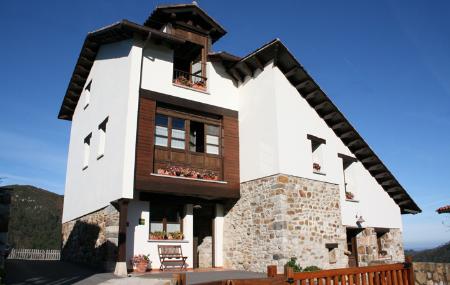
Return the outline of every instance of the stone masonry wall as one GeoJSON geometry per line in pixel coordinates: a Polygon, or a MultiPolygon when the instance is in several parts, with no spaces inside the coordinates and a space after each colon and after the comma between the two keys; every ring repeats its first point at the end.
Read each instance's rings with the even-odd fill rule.
{"type": "Polygon", "coordinates": [[[265,272],[267,265],[277,265],[278,271],[282,272],[284,264],[292,257],[297,257],[298,261],[302,267],[314,265],[324,268],[331,268],[346,267],[349,259],[344,254],[346,247],[346,233],[345,228],[341,223],[341,215],[338,185],[286,175],[280,174],[247,182],[241,184],[241,199],[234,205],[230,205],[226,212],[224,224],[224,266],[230,268],[265,272]],[[330,250],[325,246],[332,243],[337,244],[338,248],[330,250]]]}
{"type": "Polygon", "coordinates": [[[413,266],[415,278],[415,285],[445,285],[450,284],[450,263],[442,263],[420,262],[413,262],[413,266]]]}
{"type": "Polygon", "coordinates": [[[74,220],[67,222],[62,225],[62,259],[73,262],[80,263],[113,272],[116,260],[118,240],[119,224],[119,212],[111,205],[94,212],[86,215],[74,220]]]}
{"type": "Polygon", "coordinates": [[[374,228],[366,228],[356,236],[357,242],[358,262],[359,266],[365,266],[383,263],[389,263],[404,262],[404,254],[401,229],[391,229],[381,237],[382,250],[386,251],[386,256],[379,256],[379,251],[376,232],[374,228]]]}

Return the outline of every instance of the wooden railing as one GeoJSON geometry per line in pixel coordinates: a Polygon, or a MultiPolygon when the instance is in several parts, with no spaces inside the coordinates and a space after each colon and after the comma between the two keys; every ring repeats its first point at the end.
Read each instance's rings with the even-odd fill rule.
{"type": "MultiPolygon", "coordinates": [[[[414,276],[411,259],[404,263],[371,266],[365,267],[324,270],[313,272],[305,272],[293,273],[292,268],[288,268],[284,274],[276,274],[276,266],[268,266],[267,273],[267,278],[253,279],[238,279],[226,280],[203,283],[201,285],[247,285],[251,284],[258,285],[285,285],[289,284],[304,285],[414,285],[414,276]]],[[[186,273],[174,275],[177,285],[187,285],[186,273]]]]}
{"type": "Polygon", "coordinates": [[[382,265],[354,268],[350,268],[329,270],[325,270],[314,272],[305,272],[297,273],[287,272],[286,277],[288,283],[302,285],[414,285],[412,274],[412,266],[408,263],[400,263],[398,264],[382,265]]]}
{"type": "Polygon", "coordinates": [[[30,249],[16,249],[14,247],[8,257],[8,259],[32,260],[60,260],[60,250],[52,250],[30,249]]]}

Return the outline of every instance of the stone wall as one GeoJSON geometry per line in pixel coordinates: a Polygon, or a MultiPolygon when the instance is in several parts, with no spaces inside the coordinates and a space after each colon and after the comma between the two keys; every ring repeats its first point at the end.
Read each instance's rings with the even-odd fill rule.
{"type": "Polygon", "coordinates": [[[206,236],[208,237],[205,237],[200,245],[198,245],[198,256],[199,268],[211,268],[212,266],[212,257],[213,259],[212,252],[212,237],[210,236],[206,236]]]}
{"type": "Polygon", "coordinates": [[[73,262],[80,263],[110,271],[114,270],[117,254],[118,237],[119,227],[119,213],[115,207],[109,206],[66,223],[62,224],[62,259],[73,262]]]}
{"type": "Polygon", "coordinates": [[[385,256],[380,256],[377,239],[377,234],[375,228],[366,228],[357,235],[357,242],[358,262],[359,266],[365,266],[383,263],[389,263],[404,262],[404,254],[401,229],[389,229],[389,231],[379,238],[381,239],[382,250],[386,252],[385,256]]]}
{"type": "Polygon", "coordinates": [[[340,197],[338,185],[286,175],[279,174],[247,182],[241,184],[241,198],[236,204],[227,206],[224,224],[224,266],[230,268],[265,272],[267,265],[277,264],[278,272],[282,272],[284,264],[292,257],[297,257],[298,263],[303,267],[314,265],[324,268],[333,268],[346,267],[349,259],[344,254],[346,247],[346,233],[345,228],[341,223],[340,197]],[[325,245],[336,244],[337,248],[330,251],[325,245]]]}
{"type": "Polygon", "coordinates": [[[415,285],[443,285],[450,284],[450,263],[442,263],[420,262],[413,262],[413,266],[415,278],[415,285]]]}

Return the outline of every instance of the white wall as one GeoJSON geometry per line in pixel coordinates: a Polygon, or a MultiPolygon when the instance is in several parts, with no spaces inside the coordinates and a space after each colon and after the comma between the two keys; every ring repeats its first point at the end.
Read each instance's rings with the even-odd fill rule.
{"type": "Polygon", "coordinates": [[[201,92],[173,85],[172,83],[173,69],[173,50],[162,45],[156,45],[152,43],[148,43],[144,50],[144,55],[141,87],[144,89],[158,92],[178,97],[203,103],[234,110],[238,110],[238,97],[237,88],[220,63],[207,62],[207,92],[201,92]]]}
{"type": "Polygon", "coordinates": [[[141,57],[141,49],[133,45],[133,39],[101,46],[88,78],[86,84],[92,79],[89,106],[84,110],[84,93],[81,97],[73,115],[67,167],[63,223],[97,210],[120,198],[133,198],[133,192],[135,147],[137,120],[139,77],[135,72],[139,72],[141,57]],[[97,151],[99,139],[98,126],[107,117],[109,117],[106,132],[105,155],[97,161],[97,151]],[[92,135],[88,168],[82,171],[84,138],[92,131],[92,135]]]}
{"type": "Polygon", "coordinates": [[[153,269],[159,269],[160,265],[158,250],[158,244],[165,245],[181,245],[184,256],[187,256],[188,267],[192,267],[193,257],[193,209],[191,204],[186,205],[186,215],[183,219],[183,227],[184,241],[149,241],[150,213],[150,203],[148,202],[132,200],[128,207],[128,220],[127,237],[129,238],[127,241],[127,263],[134,255],[145,254],[149,254],[149,256],[153,269]],[[139,218],[145,219],[145,225],[139,225],[139,218]]]}
{"type": "Polygon", "coordinates": [[[401,220],[400,209],[364,167],[359,161],[352,166],[354,173],[354,178],[358,196],[354,198],[360,202],[349,202],[345,200],[345,195],[342,159],[338,157],[338,153],[353,156],[349,150],[288,81],[279,69],[269,64],[263,72],[239,86],[240,105],[239,116],[240,142],[240,173],[242,182],[278,173],[282,173],[340,185],[341,191],[342,218],[344,225],[356,226],[356,215],[362,215],[365,220],[362,227],[378,227],[401,228],[401,220]],[[326,144],[323,149],[323,175],[312,173],[312,163],[311,142],[307,138],[307,133],[326,140],[326,144]]]}

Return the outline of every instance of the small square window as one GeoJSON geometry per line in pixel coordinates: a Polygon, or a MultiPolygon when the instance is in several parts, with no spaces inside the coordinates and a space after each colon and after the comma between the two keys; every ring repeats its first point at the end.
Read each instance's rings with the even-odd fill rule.
{"type": "Polygon", "coordinates": [[[84,150],[83,165],[82,169],[84,170],[88,168],[90,152],[90,146],[92,134],[91,132],[89,135],[85,137],[84,142],[84,150]]]}
{"type": "Polygon", "coordinates": [[[326,141],[325,140],[318,137],[312,135],[308,135],[307,138],[311,141],[312,157],[312,169],[314,173],[320,174],[324,174],[323,152],[323,150],[326,143],[326,141]]]}
{"type": "Polygon", "coordinates": [[[99,126],[98,128],[99,136],[99,142],[97,155],[97,159],[99,159],[103,157],[105,153],[106,135],[106,129],[108,120],[108,116],[99,126]]]}
{"type": "Polygon", "coordinates": [[[86,85],[86,86],[84,90],[84,109],[85,109],[89,106],[90,102],[90,96],[92,80],[86,85]]]}

